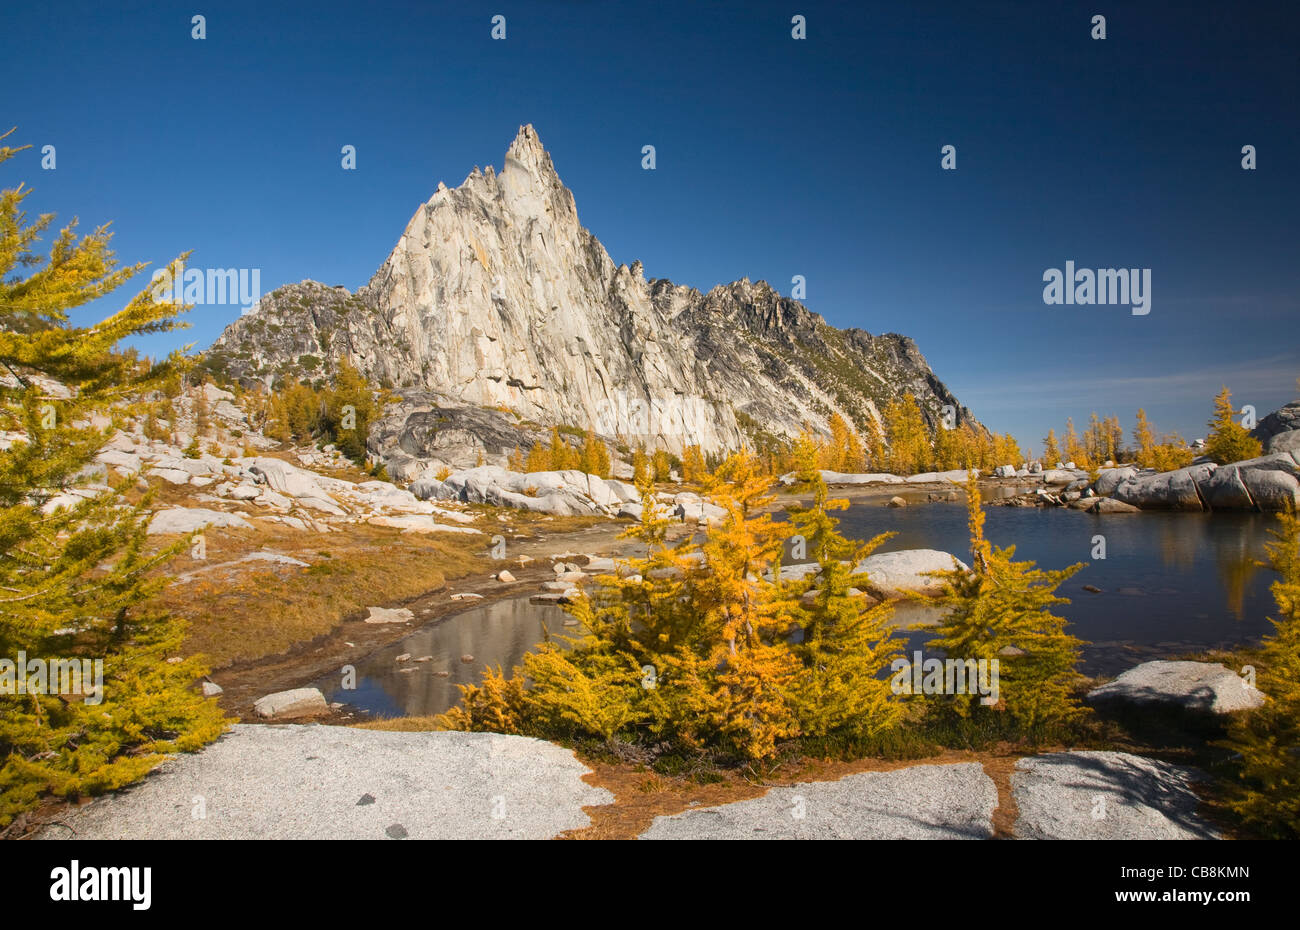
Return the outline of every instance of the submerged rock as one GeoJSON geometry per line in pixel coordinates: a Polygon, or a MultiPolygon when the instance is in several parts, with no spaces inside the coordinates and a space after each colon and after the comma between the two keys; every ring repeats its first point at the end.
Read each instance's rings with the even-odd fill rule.
{"type": "Polygon", "coordinates": [[[1107,497],[1087,499],[1086,512],[1097,514],[1108,514],[1139,513],[1141,508],[1107,497]]]}
{"type": "Polygon", "coordinates": [[[414,613],[406,608],[392,608],[370,607],[369,614],[363,621],[372,624],[402,623],[414,620],[414,613]]]}

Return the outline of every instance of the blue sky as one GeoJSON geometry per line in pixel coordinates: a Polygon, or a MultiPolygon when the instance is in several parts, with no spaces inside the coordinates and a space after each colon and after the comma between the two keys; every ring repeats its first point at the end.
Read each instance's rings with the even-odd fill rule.
{"type": "MultiPolygon", "coordinates": [[[[849,4],[497,3],[321,3],[10,4],[0,44],[5,96],[0,119],[29,150],[0,169],[5,187],[22,180],[34,189],[27,211],[79,217],[85,230],[111,219],[119,258],[160,264],[189,248],[192,266],[261,268],[262,291],[307,278],[354,288],[366,282],[439,181],[456,186],[476,164],[498,166],[520,123],[533,122],[577,202],[580,216],[619,263],[641,259],[647,274],[704,289],[748,275],[790,293],[792,275],[806,276],[808,306],[836,325],[912,335],[938,374],[987,425],[1036,446],[1048,427],[1115,412],[1127,428],[1142,405],[1158,428],[1200,437],[1221,382],[1262,413],[1295,398],[1300,366],[1300,172],[1300,61],[1294,51],[1295,3],[1014,3],[849,4]],[[1152,312],[1134,317],[1126,306],[1044,306],[1042,273],[1071,259],[1079,267],[1151,268],[1152,312]],[[957,146],[957,171],[940,170],[940,146],[957,146]],[[357,146],[357,171],[340,169],[342,145],[357,146]],[[1090,39],[1092,14],[1107,15],[1107,39],[1090,39]],[[507,40],[490,39],[491,16],[506,16],[507,40]],[[807,16],[807,40],[790,38],[793,14],[807,16]],[[41,170],[39,149],[56,145],[57,169],[41,170]],[[657,170],[641,170],[642,145],[656,145],[657,170]],[[1241,170],[1241,147],[1256,146],[1258,169],[1241,170]],[[191,39],[193,14],[207,16],[207,39],[191,39]]],[[[239,308],[196,306],[187,332],[142,343],[152,353],[186,341],[205,348],[239,308]]]]}

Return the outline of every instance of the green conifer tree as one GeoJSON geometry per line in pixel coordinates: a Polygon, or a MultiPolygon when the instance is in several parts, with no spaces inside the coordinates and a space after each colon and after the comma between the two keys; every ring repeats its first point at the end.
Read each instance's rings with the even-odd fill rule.
{"type": "Polygon", "coordinates": [[[787,508],[798,538],[810,546],[819,570],[786,585],[786,609],[797,618],[803,638],[794,651],[803,665],[786,690],[803,735],[814,738],[840,734],[861,738],[877,737],[897,727],[902,709],[883,673],[898,655],[901,641],[890,623],[894,608],[886,602],[873,606],[861,593],[869,584],[869,578],[854,568],[892,534],[883,534],[863,544],[848,540],[840,532],[832,512],[848,508],[848,500],[829,498],[828,489],[816,466],[816,446],[806,433],[797,439],[793,450],[797,464],[795,491],[813,496],[809,505],[787,508]]]}
{"type": "Polygon", "coordinates": [[[1225,745],[1240,757],[1227,791],[1227,805],[1258,833],[1273,838],[1300,839],[1300,521],[1295,514],[1281,514],[1273,542],[1268,545],[1271,567],[1279,574],[1271,588],[1279,613],[1272,621],[1275,631],[1264,640],[1256,684],[1267,700],[1260,708],[1234,716],[1225,745]]]}
{"type": "Polygon", "coordinates": [[[1043,464],[1045,468],[1053,468],[1057,462],[1062,461],[1061,454],[1056,435],[1054,429],[1049,429],[1047,435],[1044,440],[1044,455],[1043,464]]]}
{"type": "Polygon", "coordinates": [[[701,448],[697,443],[686,446],[683,455],[682,479],[685,484],[697,484],[706,479],[708,471],[701,448]]]}
{"type": "MultiPolygon", "coordinates": [[[[46,214],[30,224],[21,206],[28,193],[19,185],[0,194],[0,427],[24,436],[0,453],[0,656],[53,663],[69,660],[104,663],[102,692],[82,681],[79,694],[30,693],[0,699],[0,827],[50,794],[72,797],[118,787],[142,776],[169,753],[197,747],[219,735],[223,725],[220,710],[190,687],[204,669],[195,657],[175,664],[165,660],[180,651],[184,625],[148,604],[165,580],[155,574],[180,546],[151,551],[146,545],[146,500],[130,507],[120,492],[106,492],[76,505],[44,512],[54,496],[69,486],[107,441],[110,432],[91,426],[93,416],[145,415],[133,400],[176,379],[180,357],[149,365],[114,347],[124,338],[174,329],[180,305],[154,300],[150,289],[133,297],[123,309],[92,327],[71,326],[67,312],[115,290],[143,270],[143,264],[119,268],[106,226],[79,238],[74,223],[62,229],[46,258],[31,250],[54,217],[46,214]],[[24,277],[19,268],[36,268],[24,277]]],[[[20,151],[0,145],[0,163],[20,151]]],[[[174,276],[184,255],[168,268],[174,276]]]]}
{"type": "Polygon", "coordinates": [[[1232,404],[1229,390],[1225,385],[1214,401],[1215,416],[1208,422],[1210,432],[1206,440],[1204,454],[1220,465],[1257,457],[1262,454],[1262,446],[1237,419],[1237,414],[1232,404]]]}
{"type": "Polygon", "coordinates": [[[551,455],[548,447],[539,442],[535,442],[529,452],[523,470],[529,473],[552,470],[551,455]]]}
{"type": "Polygon", "coordinates": [[[324,394],[322,424],[323,438],[335,444],[341,453],[360,465],[365,461],[367,454],[367,442],[370,426],[379,411],[379,406],[367,381],[351,363],[345,359],[337,367],[333,387],[324,394]]]}
{"type": "Polygon", "coordinates": [[[610,478],[610,462],[608,450],[604,443],[597,438],[593,430],[587,429],[584,439],[584,443],[577,466],[579,470],[589,474],[594,474],[602,478],[610,478]]]}
{"type": "Polygon", "coordinates": [[[633,477],[634,484],[640,486],[644,478],[654,482],[655,476],[651,460],[642,446],[634,451],[632,459],[633,477]]]}
{"type": "Polygon", "coordinates": [[[1054,572],[1037,569],[1032,562],[1013,562],[1015,547],[996,548],[983,535],[984,516],[977,479],[972,473],[967,483],[972,568],[942,573],[945,593],[933,602],[946,613],[929,645],[956,660],[998,661],[1000,701],[994,706],[982,704],[980,694],[945,695],[939,704],[963,718],[992,723],[992,715],[1006,713],[1003,728],[1007,734],[1036,742],[1057,734],[1081,717],[1083,710],[1074,694],[1081,641],[1066,632],[1066,620],[1051,613],[1049,608],[1069,601],[1054,594],[1059,585],[1085,566],[1081,563],[1054,572]]]}

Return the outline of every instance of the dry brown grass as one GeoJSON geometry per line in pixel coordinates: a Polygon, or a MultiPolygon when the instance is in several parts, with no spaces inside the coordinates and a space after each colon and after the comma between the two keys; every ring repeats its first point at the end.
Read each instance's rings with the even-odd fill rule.
{"type": "MultiPolygon", "coordinates": [[[[297,531],[257,519],[265,513],[250,505],[234,508],[257,524],[255,530],[209,529],[205,534],[206,558],[199,562],[182,553],[166,568],[169,575],[190,575],[186,583],[171,583],[158,598],[160,605],[190,622],[186,650],[204,654],[213,670],[277,655],[329,632],[345,620],[365,613],[366,607],[395,605],[443,587],[448,581],[488,568],[486,557],[490,538],[499,532],[517,541],[539,540],[609,523],[605,517],[558,517],[479,506],[467,508],[480,515],[476,525],[485,536],[404,534],[396,528],[334,524],[337,531],[326,534],[297,531]],[[230,564],[262,548],[310,563],[308,568],[254,561],[230,564]]],[[[154,508],[206,506],[194,501],[194,489],[151,478],[154,508]]],[[[318,470],[354,482],[368,477],[349,464],[337,470],[318,470]]],[[[289,453],[264,453],[295,462],[289,453]]],[[[138,500],[141,492],[133,487],[127,499],[138,500]]]]}
{"type": "Polygon", "coordinates": [[[981,763],[999,789],[999,805],[994,814],[995,836],[1007,835],[1016,813],[1009,789],[1009,772],[1017,757],[996,752],[974,752],[949,750],[927,758],[910,760],[863,759],[849,762],[807,758],[787,761],[780,772],[759,780],[738,770],[713,770],[714,779],[703,783],[687,776],[662,774],[637,764],[579,757],[592,771],[582,779],[589,784],[609,790],[616,797],[614,803],[583,808],[592,820],[591,825],[560,834],[560,839],[633,839],[650,827],[655,817],[677,814],[691,809],[746,800],[764,795],[770,787],[820,781],[834,781],[855,773],[889,771],[921,764],[981,763]]]}
{"type": "MultiPolygon", "coordinates": [[[[498,524],[525,536],[537,538],[563,534],[598,526],[611,524],[609,517],[599,516],[551,516],[527,511],[511,511],[507,514],[509,522],[498,524]]],[[[488,533],[492,524],[485,521],[474,524],[488,533]]],[[[489,509],[484,511],[495,516],[500,510],[489,509]]]]}
{"type": "Polygon", "coordinates": [[[420,732],[437,730],[436,717],[431,715],[378,719],[356,724],[355,728],[361,729],[400,732],[420,732]]]}
{"type": "Polygon", "coordinates": [[[368,607],[403,602],[443,586],[448,581],[484,567],[486,537],[404,534],[393,528],[351,524],[327,535],[283,529],[210,530],[205,534],[206,560],[196,561],[183,554],[168,566],[173,575],[191,574],[187,583],[172,582],[159,596],[160,605],[189,620],[188,649],[204,654],[214,668],[281,653],[297,644],[329,632],[349,616],[361,613],[368,607]],[[263,548],[310,563],[308,568],[265,562],[228,564],[263,548]]]}

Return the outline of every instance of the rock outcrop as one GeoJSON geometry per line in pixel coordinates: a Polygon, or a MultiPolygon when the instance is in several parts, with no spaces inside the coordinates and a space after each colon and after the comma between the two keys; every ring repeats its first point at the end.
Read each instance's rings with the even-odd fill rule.
{"type": "Polygon", "coordinates": [[[153,516],[148,527],[148,534],[183,534],[203,529],[210,526],[251,529],[252,525],[240,514],[201,508],[175,507],[160,511],[153,516]]]}
{"type": "MultiPolygon", "coordinates": [[[[594,515],[640,519],[642,508],[640,495],[634,485],[615,479],[606,479],[577,470],[519,473],[497,466],[480,466],[449,474],[442,480],[427,478],[416,480],[410,489],[418,498],[486,504],[559,516],[594,515]]],[[[656,506],[662,508],[662,515],[699,525],[717,525],[726,514],[722,508],[690,491],[658,492],[656,506]]]]}
{"type": "Polygon", "coordinates": [[[1252,432],[1252,436],[1261,442],[1264,452],[1268,454],[1291,453],[1300,458],[1300,399],[1284,406],[1262,418],[1252,432]]]}
{"type": "Polygon", "coordinates": [[[1300,428],[1276,434],[1269,439],[1264,451],[1271,454],[1280,453],[1290,453],[1300,459],[1300,428]]]}
{"type": "MultiPolygon", "coordinates": [[[[1114,488],[1113,499],[1143,509],[1192,510],[1254,510],[1266,512],[1288,511],[1300,508],[1300,461],[1291,453],[1277,453],[1220,466],[1207,462],[1168,472],[1158,473],[1149,471],[1135,472],[1124,478],[1114,488]]],[[[1101,479],[1093,487],[1101,493],[1101,479]]]]}
{"type": "Polygon", "coordinates": [[[331,726],[239,724],[214,744],[194,753],[180,753],[131,790],[112,794],[75,808],[40,834],[44,840],[73,839],[546,839],[592,823],[584,808],[613,802],[613,795],[582,780],[590,771],[570,750],[532,738],[484,733],[442,732],[387,732],[331,726]],[[205,796],[209,817],[193,818],[188,812],[196,794],[205,796]]]}
{"type": "Polygon", "coordinates": [[[1221,466],[1207,481],[1202,483],[1202,492],[1210,509],[1257,509],[1267,511],[1282,511],[1296,508],[1300,502],[1300,465],[1290,454],[1278,453],[1221,466]]]}
{"type": "MultiPolygon", "coordinates": [[[[820,470],[821,476],[828,486],[864,485],[875,484],[901,484],[905,482],[905,478],[897,475],[886,473],[844,473],[827,470],[820,470]]],[[[798,480],[797,472],[789,472],[779,477],[780,484],[787,487],[795,484],[798,480]]]]}
{"type": "Polygon", "coordinates": [[[1287,433],[1300,433],[1300,400],[1296,400],[1263,417],[1252,432],[1253,436],[1263,444],[1268,452],[1279,451],[1271,447],[1275,438],[1287,433]]]}
{"type": "Polygon", "coordinates": [[[1140,706],[1165,705],[1189,711],[1222,714],[1257,707],[1264,703],[1264,696],[1250,681],[1219,663],[1157,660],[1143,663],[1121,674],[1117,679],[1089,692],[1087,698],[1093,704],[1119,703],[1140,706]]]}
{"type": "MultiPolygon", "coordinates": [[[[949,765],[916,765],[885,772],[858,773],[829,782],[802,782],[770,789],[761,797],[656,817],[641,839],[992,839],[993,814],[998,805],[996,785],[977,763],[960,763],[949,765]]],[[[1009,779],[1019,813],[1012,835],[1024,839],[1166,839],[1217,838],[1215,829],[1197,813],[1198,799],[1192,785],[1206,777],[1199,771],[1118,752],[1063,752],[1019,759],[1009,779]]]]}
{"type": "Polygon", "coordinates": [[[942,594],[945,581],[933,573],[969,569],[966,564],[949,553],[932,549],[912,549],[870,555],[855,567],[855,571],[869,574],[871,591],[886,599],[897,599],[912,593],[930,596],[942,594]]]}
{"type": "Polygon", "coordinates": [[[1203,501],[1198,489],[1198,484],[1207,480],[1215,470],[1216,466],[1212,462],[1161,473],[1141,473],[1129,477],[1120,482],[1114,492],[1114,499],[1145,509],[1158,509],[1199,511],[1204,509],[1203,501]]]}
{"type": "Polygon", "coordinates": [[[641,839],[989,839],[993,837],[992,816],[997,804],[997,790],[991,778],[975,762],[949,765],[917,765],[893,771],[852,774],[837,781],[803,783],[771,789],[760,798],[685,811],[676,815],[656,817],[641,839]]]}
{"type": "Polygon", "coordinates": [[[1217,839],[1216,829],[1198,814],[1199,799],[1192,786],[1206,777],[1197,770],[1120,752],[1069,751],[1019,759],[1011,776],[1012,794],[1019,813],[1013,832],[1019,839],[1217,839]]]}
{"type": "Polygon", "coordinates": [[[107,491],[106,479],[166,482],[177,492],[189,492],[187,505],[160,508],[149,523],[150,535],[184,534],[203,529],[249,530],[273,524],[296,530],[326,533],[356,522],[398,528],[411,533],[478,534],[482,531],[468,525],[477,518],[458,506],[444,507],[419,499],[410,491],[383,480],[348,481],[322,472],[342,468],[346,461],[334,446],[291,452],[298,463],[256,452],[279,445],[249,425],[246,415],[234,405],[234,395],[209,385],[189,389],[168,401],[176,422],[166,424],[172,438],[150,438],[140,418],[127,418],[94,459],[95,474],[87,482],[55,494],[44,504],[47,511],[80,505],[86,499],[107,491]],[[199,397],[215,423],[199,444],[202,449],[183,452],[178,443],[188,444],[195,435],[199,397]]]}
{"type": "Polygon", "coordinates": [[[327,712],[329,707],[319,689],[307,687],[279,692],[262,697],[254,703],[254,711],[260,718],[287,718],[312,715],[327,712]]]}
{"type": "Polygon", "coordinates": [[[450,474],[444,480],[422,479],[412,484],[411,490],[417,498],[480,503],[545,513],[557,516],[603,514],[615,516],[625,504],[640,500],[635,486],[613,479],[605,479],[576,470],[518,473],[496,466],[482,466],[450,474]]]}
{"type": "Polygon", "coordinates": [[[1114,493],[1118,486],[1126,480],[1135,477],[1140,473],[1138,468],[1130,466],[1107,468],[1100,469],[1098,479],[1091,485],[1096,495],[1109,496],[1114,493]]]}
{"type": "Polygon", "coordinates": [[[450,398],[387,425],[372,439],[371,450],[387,460],[391,451],[464,465],[467,451],[486,452],[485,461],[500,463],[518,441],[510,422],[492,424],[462,412],[459,424],[442,420],[447,408],[495,408],[513,413],[520,422],[593,428],[603,437],[677,451],[691,443],[711,452],[735,447],[764,433],[794,436],[806,422],[822,429],[835,411],[863,428],[887,401],[911,391],[932,427],[951,405],[959,424],[973,419],[931,370],[911,339],[836,328],[763,282],[744,279],[703,292],[662,279],[646,280],[639,262],[616,266],[596,237],[580,225],[574,201],[532,126],[523,126],[506,153],[503,171],[475,169],[458,189],[441,186],[414,214],[392,252],[367,285],[355,293],[309,281],[280,288],[227,328],[208,353],[209,365],[243,381],[329,376],[344,359],[376,383],[450,398]]]}

